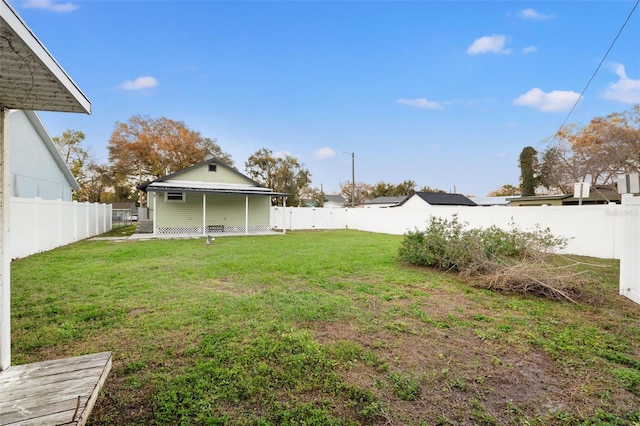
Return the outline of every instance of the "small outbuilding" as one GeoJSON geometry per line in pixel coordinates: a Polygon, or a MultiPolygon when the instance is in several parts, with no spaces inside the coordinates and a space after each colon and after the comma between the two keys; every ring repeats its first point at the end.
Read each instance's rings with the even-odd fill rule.
{"type": "Polygon", "coordinates": [[[274,199],[286,198],[288,194],[276,192],[259,184],[227,164],[213,158],[142,185],[140,189],[148,193],[147,202],[150,217],[153,221],[153,235],[170,234],[205,235],[220,233],[241,233],[246,234],[270,231],[270,208],[274,199]]]}

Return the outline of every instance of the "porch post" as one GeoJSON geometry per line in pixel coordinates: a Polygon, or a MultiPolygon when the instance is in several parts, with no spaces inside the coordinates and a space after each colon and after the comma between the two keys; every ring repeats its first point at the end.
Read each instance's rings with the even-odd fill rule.
{"type": "Polygon", "coordinates": [[[157,231],[157,196],[158,192],[154,192],[153,195],[153,234],[155,238],[157,231]]]}
{"type": "Polygon", "coordinates": [[[282,209],[283,215],[283,234],[286,234],[286,201],[287,197],[285,195],[283,198],[283,211],[282,209]]]}
{"type": "Polygon", "coordinates": [[[202,220],[203,232],[203,236],[206,236],[207,232],[206,231],[206,193],[203,193],[202,203],[203,205],[203,216],[202,220]]]}
{"type": "Polygon", "coordinates": [[[0,105],[0,371],[5,370],[10,366],[11,362],[10,299],[10,264],[9,241],[9,212],[10,200],[9,185],[10,171],[9,150],[10,146],[9,141],[9,110],[0,105]]]}
{"type": "Polygon", "coordinates": [[[245,195],[245,235],[248,235],[249,231],[248,232],[249,222],[249,199],[248,195],[245,195]]]}

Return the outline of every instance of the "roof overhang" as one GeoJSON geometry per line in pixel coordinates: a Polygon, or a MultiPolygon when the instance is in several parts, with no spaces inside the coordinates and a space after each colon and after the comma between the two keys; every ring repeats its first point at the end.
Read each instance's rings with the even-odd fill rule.
{"type": "Polygon", "coordinates": [[[10,6],[6,0],[0,0],[0,107],[12,109],[48,111],[91,113],[91,103],[43,45],[10,6]]]}
{"type": "Polygon", "coordinates": [[[239,194],[246,195],[259,195],[277,197],[289,196],[291,194],[275,192],[269,188],[259,187],[248,185],[221,184],[195,183],[189,184],[169,182],[153,182],[147,185],[143,185],[139,188],[147,192],[172,192],[195,193],[239,194]]]}

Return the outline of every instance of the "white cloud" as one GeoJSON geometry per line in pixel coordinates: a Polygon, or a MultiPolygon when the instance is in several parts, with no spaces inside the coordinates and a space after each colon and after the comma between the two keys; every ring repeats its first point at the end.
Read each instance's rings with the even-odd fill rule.
{"type": "Polygon", "coordinates": [[[627,75],[623,64],[614,64],[615,68],[615,71],[619,78],[618,82],[609,83],[606,90],[601,97],[608,100],[612,100],[624,103],[640,103],[640,80],[629,79],[627,75]]]}
{"type": "Polygon", "coordinates": [[[336,153],[334,150],[328,147],[324,147],[324,148],[319,149],[314,152],[314,158],[319,160],[323,160],[335,157],[336,153]]]}
{"type": "Polygon", "coordinates": [[[546,93],[539,88],[535,88],[530,90],[513,101],[514,105],[528,106],[546,112],[561,112],[570,110],[580,97],[580,94],[572,91],[553,91],[546,93]]]}
{"type": "Polygon", "coordinates": [[[438,102],[434,101],[430,101],[424,98],[408,99],[401,98],[397,100],[397,103],[408,106],[423,109],[443,109],[442,105],[438,102]]]}
{"type": "Polygon", "coordinates": [[[538,51],[538,48],[534,46],[529,46],[522,49],[523,54],[524,53],[533,53],[538,51]]]}
{"type": "Polygon", "coordinates": [[[507,37],[503,35],[493,35],[491,36],[486,36],[476,39],[472,44],[467,50],[468,55],[474,55],[486,53],[503,54],[510,54],[512,49],[504,47],[507,41],[507,37]]]}
{"type": "Polygon", "coordinates": [[[153,77],[149,76],[145,76],[143,77],[139,77],[133,81],[126,81],[119,86],[123,90],[137,90],[153,88],[157,86],[158,84],[157,80],[153,77]]]}
{"type": "Polygon", "coordinates": [[[517,15],[523,19],[534,20],[546,20],[555,18],[555,15],[546,15],[536,11],[536,10],[530,8],[522,10],[517,15]]]}
{"type": "Polygon", "coordinates": [[[70,12],[76,10],[78,7],[74,4],[69,2],[67,3],[56,3],[52,0],[27,0],[23,3],[23,7],[26,8],[42,9],[60,13],[65,12],[70,12]]]}

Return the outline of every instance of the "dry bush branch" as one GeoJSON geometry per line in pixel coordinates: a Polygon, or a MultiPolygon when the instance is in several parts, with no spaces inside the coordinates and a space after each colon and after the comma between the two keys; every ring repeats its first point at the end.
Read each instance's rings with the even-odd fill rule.
{"type": "Polygon", "coordinates": [[[576,303],[580,300],[590,295],[584,290],[588,288],[593,289],[598,287],[598,283],[587,275],[587,271],[579,271],[566,274],[566,267],[575,267],[575,265],[551,266],[547,264],[528,261],[517,261],[510,266],[495,264],[491,271],[487,270],[484,274],[479,275],[474,278],[476,285],[496,291],[525,294],[533,294],[551,299],[576,303]]]}
{"type": "Polygon", "coordinates": [[[597,296],[598,283],[581,267],[591,265],[554,254],[555,250],[566,247],[567,238],[553,236],[549,230],[537,227],[530,231],[522,231],[513,226],[511,230],[504,230],[494,226],[484,229],[465,229],[465,225],[454,215],[450,220],[432,217],[428,228],[423,232],[417,230],[406,234],[399,253],[401,259],[413,264],[436,267],[449,272],[457,272],[459,276],[487,289],[506,292],[537,295],[552,299],[575,303],[588,297],[594,301],[597,296]]]}

